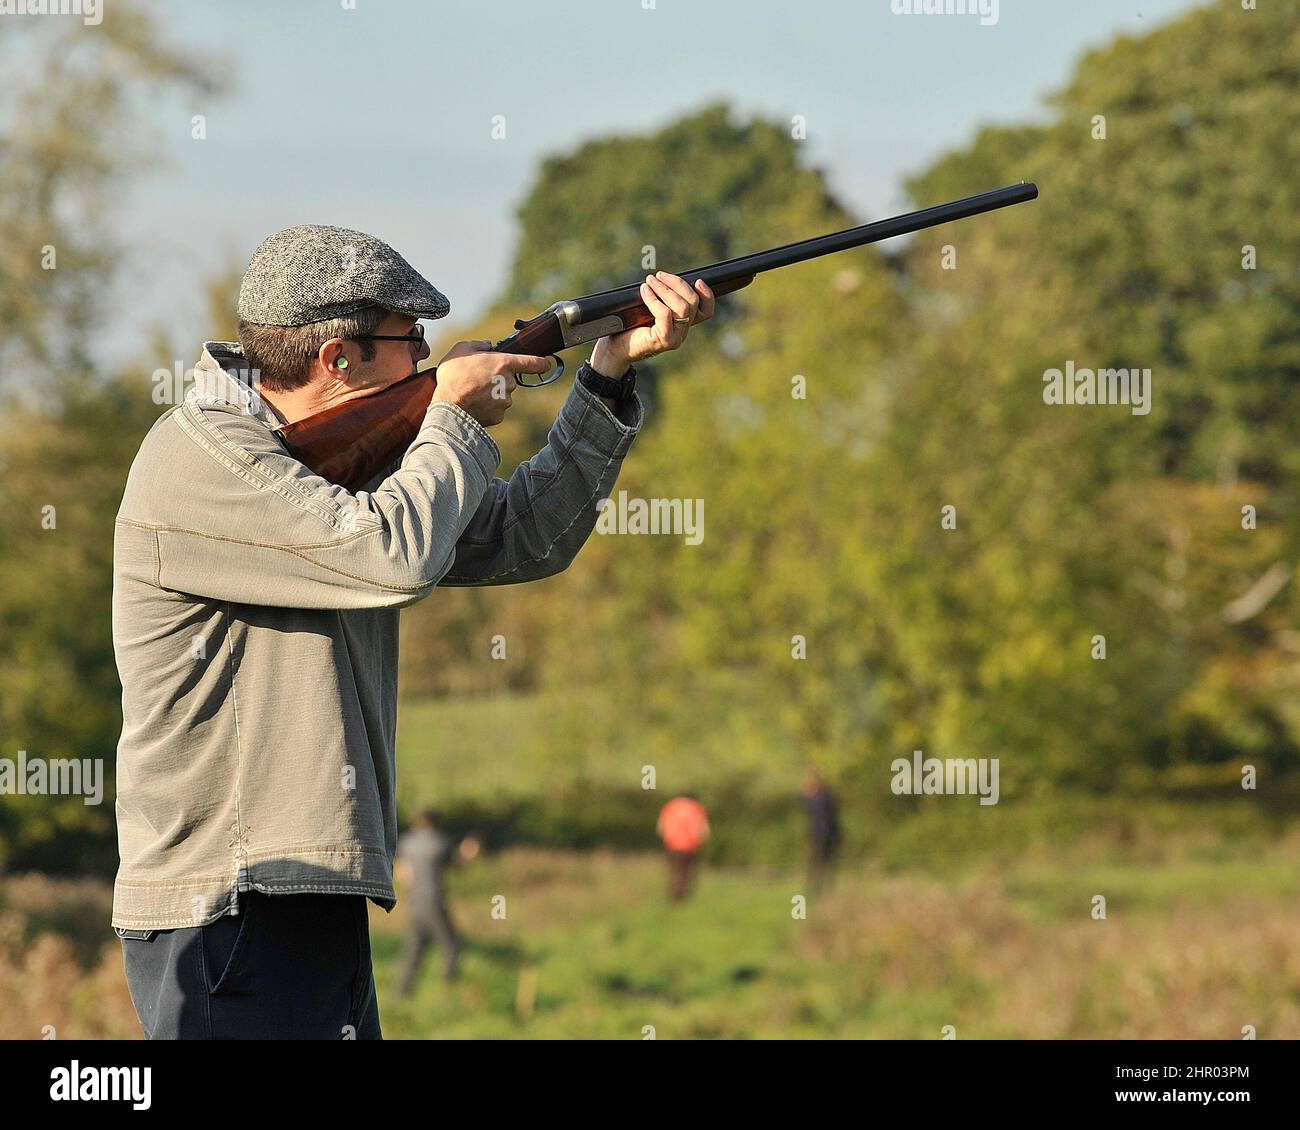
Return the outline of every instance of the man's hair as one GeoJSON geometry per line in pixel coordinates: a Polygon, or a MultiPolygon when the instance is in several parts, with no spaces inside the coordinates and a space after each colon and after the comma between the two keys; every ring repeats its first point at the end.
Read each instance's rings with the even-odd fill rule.
{"type": "MultiPolygon", "coordinates": [[[[289,391],[303,387],[310,380],[312,363],[323,343],[333,338],[353,340],[359,335],[373,334],[389,313],[384,307],[373,305],[344,316],[297,326],[271,326],[239,321],[238,333],[243,352],[251,368],[259,372],[261,386],[271,392],[289,391]]],[[[362,360],[372,360],[375,353],[374,342],[359,342],[362,360]]]]}

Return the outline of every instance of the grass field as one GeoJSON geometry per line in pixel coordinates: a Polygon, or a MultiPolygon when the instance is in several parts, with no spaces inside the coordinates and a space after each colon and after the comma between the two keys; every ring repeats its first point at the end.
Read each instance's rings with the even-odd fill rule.
{"type": "MultiPolygon", "coordinates": [[[[437,803],[459,828],[487,827],[490,850],[450,875],[452,914],[466,942],[459,981],[447,986],[432,952],[410,1000],[398,998],[404,910],[370,912],[384,1034],[391,1038],[660,1038],[941,1038],[947,1025],[961,1038],[1239,1038],[1248,1024],[1263,1038],[1300,1038],[1300,830],[1248,797],[1194,804],[1163,797],[1007,791],[997,807],[981,807],[970,798],[893,798],[871,774],[843,793],[847,856],[831,892],[808,898],[805,918],[792,915],[794,897],[804,894],[798,755],[709,719],[696,743],[673,742],[649,727],[633,740],[602,745],[545,695],[501,696],[404,705],[399,732],[399,796],[404,812],[437,803]],[[714,816],[715,836],[692,899],[668,905],[664,862],[652,845],[657,807],[684,784],[699,791],[714,816]],[[660,775],[656,792],[638,787],[647,761],[660,775]],[[1106,899],[1105,919],[1092,916],[1098,895],[1106,899]]],[[[29,877],[0,879],[0,1037],[138,1036],[109,919],[110,890],[105,883],[29,877]]]]}
{"type": "MultiPolygon", "coordinates": [[[[1238,1038],[1252,1024],[1261,1038],[1300,1038],[1300,906],[1295,835],[1248,855],[1195,851],[1142,865],[1082,846],[993,868],[967,867],[953,878],[868,867],[843,869],[832,892],[808,900],[806,920],[792,918],[790,899],[804,887],[799,871],[704,868],[692,900],[669,906],[662,862],[655,854],[576,853],[515,847],[452,873],[452,912],[467,942],[459,982],[443,984],[437,954],[430,954],[411,1000],[397,998],[403,913],[372,910],[372,936],[386,1038],[644,1038],[649,1026],[657,1038],[941,1038],[947,1024],[962,1038],[1238,1038]],[[1107,918],[1093,919],[1091,899],[1106,895],[1107,918]],[[505,896],[505,919],[490,914],[496,895],[505,896]]],[[[37,1039],[47,1024],[62,1038],[136,1035],[115,939],[95,949],[106,931],[107,887],[29,877],[0,885],[0,1036],[37,1039]]]]}
{"type": "Polygon", "coordinates": [[[400,918],[371,914],[385,1032],[390,1037],[642,1038],[647,1025],[661,1038],[838,1037],[936,1039],[952,1024],[959,1038],[1241,1038],[1241,1027],[1253,1024],[1261,1038],[1300,1038],[1300,887],[1293,851],[1282,845],[1265,860],[1140,867],[1078,859],[1066,869],[1042,860],[952,881],[860,869],[840,875],[832,892],[809,900],[806,920],[791,917],[791,896],[804,890],[800,874],[705,871],[692,901],[676,906],[666,904],[661,860],[654,856],[575,855],[518,850],[458,875],[454,914],[469,943],[459,984],[442,984],[436,958],[430,958],[410,1002],[396,999],[400,918]],[[506,894],[508,918],[494,922],[489,914],[493,894],[506,894]],[[1091,917],[1094,894],[1107,897],[1106,920],[1091,917]]]}
{"type": "MultiPolygon", "coordinates": [[[[941,1038],[949,1025],[959,1038],[1239,1038],[1249,1025],[1263,1038],[1300,1038],[1300,825],[1284,823],[1285,804],[1267,812],[1250,796],[1194,804],[1169,798],[1008,792],[990,809],[959,798],[872,798],[876,777],[843,792],[847,857],[832,891],[807,899],[806,917],[794,917],[792,899],[804,892],[798,754],[702,721],[698,743],[673,742],[649,729],[633,749],[586,740],[544,695],[404,704],[398,738],[402,810],[437,803],[462,828],[497,820],[482,856],[450,874],[451,910],[466,943],[459,981],[444,985],[437,953],[430,954],[412,999],[398,999],[404,906],[389,915],[371,906],[374,960],[387,1038],[665,1038],[941,1038]],[[714,816],[715,836],[693,897],[683,905],[667,904],[664,862],[652,845],[657,807],[684,783],[700,791],[714,816]],[[658,791],[639,789],[642,764],[658,767],[658,791]],[[1106,898],[1106,918],[1092,916],[1097,895],[1106,898]],[[491,911],[503,896],[504,919],[491,911]]],[[[0,880],[0,1037],[138,1037],[109,920],[110,888],[103,881],[11,876],[0,880]]]]}

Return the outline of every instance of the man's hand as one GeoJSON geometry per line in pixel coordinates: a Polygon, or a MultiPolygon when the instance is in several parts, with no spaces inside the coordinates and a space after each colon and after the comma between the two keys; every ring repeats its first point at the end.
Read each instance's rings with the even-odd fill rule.
{"type": "Polygon", "coordinates": [[[548,359],[515,354],[491,352],[492,341],[458,341],[438,363],[434,400],[443,400],[460,406],[486,428],[500,423],[511,404],[511,396],[517,385],[514,374],[518,372],[544,373],[551,367],[548,359]]]}
{"type": "Polygon", "coordinates": [[[678,276],[660,271],[641,284],[640,297],[656,319],[653,325],[635,328],[599,339],[589,363],[595,371],[612,378],[621,377],[631,363],[680,347],[685,341],[690,327],[712,317],[716,308],[716,299],[710,287],[700,279],[693,287],[678,276]]]}

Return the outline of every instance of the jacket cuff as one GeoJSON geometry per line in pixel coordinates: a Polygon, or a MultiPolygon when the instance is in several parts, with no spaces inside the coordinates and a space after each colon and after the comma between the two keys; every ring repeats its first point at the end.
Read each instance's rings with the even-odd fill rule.
{"type": "Polygon", "coordinates": [[[621,403],[617,417],[601,397],[591,391],[575,379],[560,414],[577,430],[581,431],[601,450],[609,454],[623,454],[642,427],[644,420],[644,409],[639,394],[634,392],[630,399],[621,403]]]}
{"type": "Polygon", "coordinates": [[[472,454],[484,472],[486,478],[491,481],[502,460],[502,455],[498,446],[483,426],[476,419],[460,406],[446,401],[433,400],[428,408],[425,419],[425,428],[433,426],[455,439],[472,454]]]}

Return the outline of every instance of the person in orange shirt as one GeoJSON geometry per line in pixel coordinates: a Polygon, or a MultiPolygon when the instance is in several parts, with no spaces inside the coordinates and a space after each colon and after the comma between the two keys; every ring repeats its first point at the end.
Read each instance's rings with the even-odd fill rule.
{"type": "Polygon", "coordinates": [[[672,902],[680,902],[687,893],[699,850],[711,834],[706,811],[700,802],[688,793],[668,801],[660,812],[656,829],[667,851],[669,866],[669,897],[672,902]]]}

